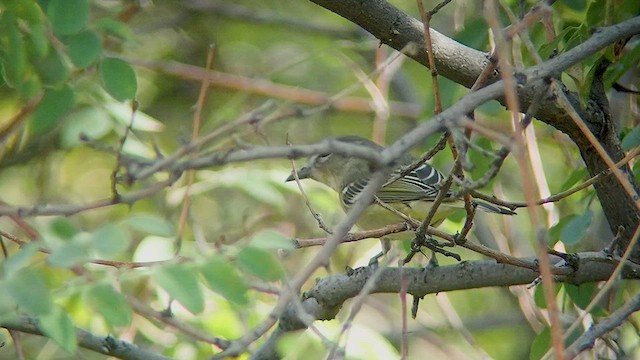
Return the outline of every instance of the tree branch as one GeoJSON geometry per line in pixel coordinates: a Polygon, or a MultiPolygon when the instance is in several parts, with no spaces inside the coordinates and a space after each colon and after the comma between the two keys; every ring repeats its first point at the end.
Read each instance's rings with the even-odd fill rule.
{"type": "Polygon", "coordinates": [[[581,352],[587,349],[592,348],[597,338],[598,338],[611,331],[621,325],[627,318],[640,309],[640,294],[639,294],[625,304],[608,317],[592,327],[587,332],[583,334],[570,346],[566,350],[564,354],[564,359],[573,359],[581,352]]]}
{"type": "MultiPolygon", "coordinates": [[[[369,293],[399,293],[402,282],[407,281],[407,293],[419,298],[430,294],[449,291],[490,287],[499,287],[529,284],[538,277],[539,273],[530,269],[498,263],[492,260],[481,260],[477,261],[467,261],[452,265],[425,269],[417,268],[385,268],[369,293]]],[[[370,267],[357,268],[353,273],[330,276],[319,280],[315,286],[303,294],[303,304],[305,311],[319,320],[332,320],[345,301],[358,295],[375,270],[370,267]]],[[[609,278],[618,264],[615,260],[602,253],[586,252],[576,254],[575,270],[568,266],[562,266],[559,258],[554,257],[555,263],[553,270],[556,281],[577,284],[605,280],[609,278]]],[[[281,316],[278,328],[267,342],[254,354],[253,359],[271,359],[277,356],[275,346],[278,338],[287,332],[300,330],[306,328],[304,322],[299,319],[294,306],[290,304],[288,310],[281,316]]],[[[640,269],[630,263],[624,267],[622,277],[640,279],[640,269]]]]}
{"type": "MultiPolygon", "coordinates": [[[[118,339],[111,336],[101,337],[82,329],[76,329],[77,342],[79,346],[103,354],[126,360],[172,360],[170,358],[142,349],[135,345],[118,339]]],[[[22,332],[42,336],[46,336],[40,327],[36,318],[22,317],[15,320],[5,320],[0,323],[0,327],[11,329],[22,332]]]]}

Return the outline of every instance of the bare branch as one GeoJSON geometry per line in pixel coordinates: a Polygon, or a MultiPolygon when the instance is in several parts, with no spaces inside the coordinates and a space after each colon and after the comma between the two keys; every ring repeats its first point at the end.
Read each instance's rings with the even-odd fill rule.
{"type": "MultiPolygon", "coordinates": [[[[156,353],[144,350],[133,344],[120,340],[109,335],[105,337],[97,336],[85,330],[77,328],[76,333],[78,344],[79,346],[96,352],[102,354],[125,360],[170,360],[172,359],[156,353]]],[[[22,317],[14,320],[3,320],[0,324],[1,327],[35,335],[46,336],[35,318],[22,317]]]]}

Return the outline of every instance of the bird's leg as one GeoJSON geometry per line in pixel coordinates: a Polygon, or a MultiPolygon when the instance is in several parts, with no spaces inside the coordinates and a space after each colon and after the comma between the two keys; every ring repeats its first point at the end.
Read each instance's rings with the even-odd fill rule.
{"type": "Polygon", "coordinates": [[[439,264],[436,256],[436,252],[432,250],[431,253],[432,254],[430,259],[425,267],[425,269],[427,269],[439,267],[439,264]]]}
{"type": "Polygon", "coordinates": [[[443,249],[444,244],[441,244],[436,241],[430,236],[428,236],[427,241],[425,241],[423,245],[434,252],[434,256],[435,258],[435,253],[439,253],[446,256],[451,257],[457,260],[457,261],[461,261],[461,257],[457,254],[443,249]]]}
{"type": "Polygon", "coordinates": [[[411,252],[407,255],[403,261],[406,265],[417,253],[421,252],[422,247],[425,247],[431,250],[434,254],[439,253],[449,257],[455,258],[456,260],[461,261],[461,259],[459,255],[455,253],[445,250],[442,248],[448,244],[443,244],[439,243],[429,235],[424,236],[416,236],[413,240],[411,244],[411,252]]]}
{"type": "Polygon", "coordinates": [[[381,248],[382,246],[382,251],[370,259],[368,265],[371,266],[377,266],[378,264],[378,260],[389,252],[391,248],[391,243],[389,239],[387,238],[380,238],[381,248]]]}

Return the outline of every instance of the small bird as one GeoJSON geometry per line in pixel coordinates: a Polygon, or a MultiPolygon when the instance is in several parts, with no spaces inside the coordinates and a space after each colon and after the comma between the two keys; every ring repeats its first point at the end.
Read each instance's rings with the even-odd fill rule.
{"type": "MultiPolygon", "coordinates": [[[[426,217],[443,183],[446,179],[443,174],[428,164],[424,163],[404,175],[400,176],[416,160],[414,156],[407,154],[400,159],[396,168],[375,195],[377,202],[381,202],[415,219],[421,220],[426,217]]],[[[349,157],[333,153],[313,155],[297,172],[299,179],[313,179],[330,187],[338,193],[341,206],[345,212],[356,202],[360,194],[367,184],[373,172],[369,162],[361,158],[349,157]]],[[[399,214],[377,203],[372,203],[365,211],[357,222],[358,226],[365,230],[376,229],[403,221],[399,214]]],[[[457,209],[464,207],[464,201],[453,196],[453,192],[449,191],[429,224],[436,227],[457,209]]],[[[333,140],[368,147],[373,151],[380,152],[385,148],[367,139],[357,136],[340,136],[333,140]]],[[[514,216],[515,212],[507,208],[472,199],[477,208],[487,212],[514,216]]],[[[292,172],[285,182],[294,180],[296,175],[292,172]]]]}

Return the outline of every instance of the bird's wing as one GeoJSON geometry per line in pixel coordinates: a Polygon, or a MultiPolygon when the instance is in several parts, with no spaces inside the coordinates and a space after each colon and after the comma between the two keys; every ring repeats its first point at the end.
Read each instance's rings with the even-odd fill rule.
{"type": "MultiPolygon", "coordinates": [[[[444,177],[441,173],[431,166],[427,164],[423,164],[398,179],[398,175],[404,170],[399,168],[392,173],[388,182],[383,185],[376,195],[380,201],[387,203],[409,202],[419,200],[434,200],[440,189],[440,185],[444,181],[444,177]]],[[[349,206],[355,202],[370,179],[360,179],[346,185],[342,190],[341,197],[344,205],[349,206]]]]}

